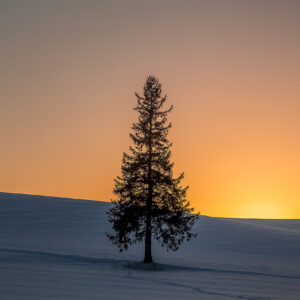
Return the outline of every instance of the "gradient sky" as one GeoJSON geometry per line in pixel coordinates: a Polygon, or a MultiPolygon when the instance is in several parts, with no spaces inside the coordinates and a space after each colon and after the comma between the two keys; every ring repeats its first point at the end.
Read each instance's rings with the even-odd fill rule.
{"type": "Polygon", "coordinates": [[[203,214],[222,217],[300,218],[300,1],[252,1],[175,1],[120,1],[30,1],[1,0],[0,5],[0,141],[0,191],[60,196],[108,201],[112,198],[113,180],[120,172],[122,152],[128,150],[130,125],[138,116],[132,109],[136,102],[134,91],[140,92],[148,73],[157,76],[163,85],[163,90],[168,96],[168,102],[176,107],[168,119],[174,124],[169,136],[174,145],[172,149],[175,172],[185,171],[185,183],[190,185],[188,197],[192,205],[203,214]]]}

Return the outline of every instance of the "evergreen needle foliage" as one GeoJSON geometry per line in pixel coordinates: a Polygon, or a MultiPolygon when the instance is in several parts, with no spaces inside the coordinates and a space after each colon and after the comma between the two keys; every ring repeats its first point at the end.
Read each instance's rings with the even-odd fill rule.
{"type": "Polygon", "coordinates": [[[191,215],[193,210],[186,198],[187,187],[182,187],[180,183],[184,176],[182,172],[178,178],[173,177],[173,165],[170,161],[171,152],[170,148],[172,144],[168,141],[168,132],[171,127],[167,120],[167,115],[174,107],[164,110],[163,107],[166,101],[166,96],[161,96],[161,85],[155,76],[148,76],[145,83],[143,97],[136,93],[137,105],[134,109],[139,113],[138,121],[132,125],[133,133],[129,134],[134,144],[129,149],[129,153],[124,153],[121,167],[122,175],[116,178],[114,192],[118,199],[112,200],[113,206],[108,212],[108,218],[112,225],[115,234],[107,234],[109,238],[121,251],[126,250],[133,243],[145,241],[145,263],[152,262],[151,243],[152,236],[168,249],[176,251],[184,240],[189,240],[195,235],[190,231],[199,215],[191,215]]]}

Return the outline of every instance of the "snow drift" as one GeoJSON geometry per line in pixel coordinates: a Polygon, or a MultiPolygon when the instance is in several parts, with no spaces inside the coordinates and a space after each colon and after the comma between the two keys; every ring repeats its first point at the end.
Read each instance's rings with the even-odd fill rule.
{"type": "Polygon", "coordinates": [[[24,300],[47,299],[71,300],[80,299],[191,299],[300,299],[300,220],[269,220],[213,218],[202,216],[193,229],[199,234],[197,238],[183,245],[177,253],[168,252],[154,242],[153,255],[156,264],[145,267],[141,262],[143,258],[143,245],[137,245],[122,253],[112,246],[104,234],[111,230],[105,212],[110,207],[109,203],[92,201],[16,194],[0,193],[0,299],[20,299],[24,300]]]}

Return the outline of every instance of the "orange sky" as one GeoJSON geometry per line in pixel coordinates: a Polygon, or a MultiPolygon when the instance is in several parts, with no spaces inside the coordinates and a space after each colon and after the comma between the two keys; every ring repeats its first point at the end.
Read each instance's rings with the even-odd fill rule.
{"type": "Polygon", "coordinates": [[[123,150],[127,151],[130,142],[129,135],[131,123],[136,120],[134,91],[141,91],[147,74],[154,74],[162,83],[169,103],[176,107],[169,118],[174,124],[169,136],[174,145],[172,151],[176,172],[185,171],[185,183],[190,185],[188,196],[193,206],[203,214],[222,217],[300,218],[300,84],[300,1],[175,1],[12,1],[0,2],[0,38],[1,42],[0,95],[0,191],[61,196],[109,201],[112,196],[113,180],[119,173],[123,150]]]}

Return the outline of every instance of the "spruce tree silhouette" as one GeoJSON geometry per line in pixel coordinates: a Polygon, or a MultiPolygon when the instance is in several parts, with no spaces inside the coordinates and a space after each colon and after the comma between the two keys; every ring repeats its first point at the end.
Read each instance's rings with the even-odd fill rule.
{"type": "Polygon", "coordinates": [[[148,76],[145,83],[143,97],[136,93],[137,105],[134,109],[139,113],[138,121],[131,126],[133,131],[130,135],[134,145],[129,147],[130,154],[123,153],[121,176],[116,177],[114,192],[118,199],[112,200],[113,206],[107,213],[115,234],[106,234],[113,243],[117,245],[120,251],[126,250],[133,243],[145,241],[145,250],[144,263],[152,263],[152,257],[151,246],[153,237],[169,250],[176,251],[184,240],[189,240],[196,235],[190,231],[199,215],[191,215],[193,210],[186,198],[187,187],[182,187],[180,183],[184,176],[182,172],[178,178],[173,178],[173,165],[170,161],[171,153],[170,149],[171,145],[167,136],[172,124],[167,122],[167,114],[172,110],[173,106],[166,110],[162,110],[167,96],[161,97],[161,85],[156,77],[148,76]]]}

